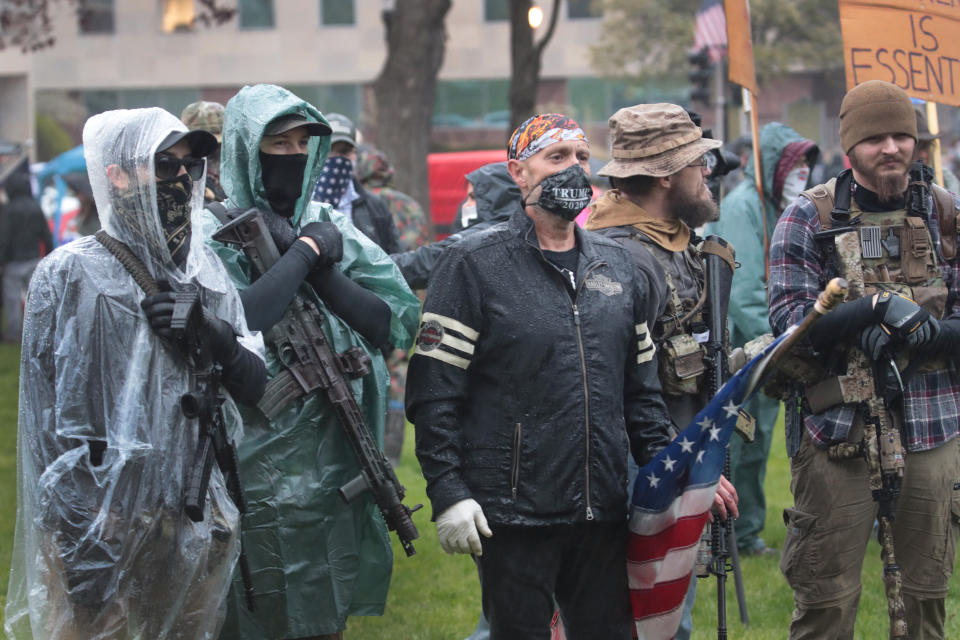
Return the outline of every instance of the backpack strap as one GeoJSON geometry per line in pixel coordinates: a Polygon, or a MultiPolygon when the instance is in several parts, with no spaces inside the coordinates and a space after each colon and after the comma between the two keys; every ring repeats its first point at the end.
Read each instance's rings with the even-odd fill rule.
{"type": "Polygon", "coordinates": [[[830,229],[832,225],[831,216],[834,207],[835,197],[836,178],[833,178],[826,183],[819,185],[804,191],[801,194],[813,203],[817,210],[820,223],[823,230],[830,229]]]}
{"type": "Polygon", "coordinates": [[[957,213],[955,199],[952,193],[936,184],[931,184],[931,190],[938,215],[938,220],[940,228],[941,251],[945,260],[951,260],[957,256],[957,213]]]}

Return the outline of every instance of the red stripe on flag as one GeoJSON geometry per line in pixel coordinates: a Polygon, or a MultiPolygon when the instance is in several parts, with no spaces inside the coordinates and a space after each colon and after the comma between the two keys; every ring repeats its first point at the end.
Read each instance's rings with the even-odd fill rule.
{"type": "Polygon", "coordinates": [[[683,602],[692,575],[692,571],[685,576],[676,580],[656,584],[654,588],[646,590],[631,590],[630,594],[634,619],[639,620],[673,610],[683,602]]]}
{"type": "Polygon", "coordinates": [[[656,534],[647,536],[630,533],[628,541],[628,560],[635,562],[645,562],[661,559],[672,549],[691,547],[701,536],[707,517],[706,512],[702,514],[685,518],[680,518],[676,523],[656,534]]]}

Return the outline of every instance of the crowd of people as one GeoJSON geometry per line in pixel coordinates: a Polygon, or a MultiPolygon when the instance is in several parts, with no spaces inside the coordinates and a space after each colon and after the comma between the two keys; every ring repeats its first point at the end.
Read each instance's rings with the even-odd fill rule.
{"type": "MultiPolygon", "coordinates": [[[[850,285],[846,301],[812,327],[780,372],[777,397],[758,398],[742,407],[755,436],[730,441],[731,477],[719,476],[712,507],[716,523],[733,517],[740,554],[776,554],[795,599],[789,638],[853,638],[865,549],[877,518],[890,573],[891,625],[915,638],[944,638],[946,599],[958,535],[960,390],[954,359],[960,347],[960,274],[956,221],[960,197],[934,184],[924,167],[932,137],[906,93],[891,83],[870,81],[847,92],[840,111],[840,138],[850,166],[826,175],[816,142],[777,122],[759,131],[760,166],[746,159],[740,181],[717,203],[719,140],[714,140],[677,104],[639,104],[610,116],[610,160],[596,172],[610,187],[594,199],[588,136],[566,114],[532,114],[507,140],[507,160],[468,172],[457,233],[431,244],[420,205],[392,186],[393,167],[345,115],[322,112],[279,85],[246,86],[227,103],[190,104],[179,118],[159,108],[110,111],[89,118],[82,133],[90,186],[101,229],[54,250],[42,260],[17,234],[36,233],[29,189],[10,201],[0,248],[5,257],[4,291],[29,285],[23,317],[18,450],[18,509],[5,627],[9,637],[59,640],[157,638],[340,640],[351,616],[383,614],[394,559],[376,479],[360,463],[350,427],[360,424],[397,464],[406,419],[415,426],[415,447],[441,548],[475,559],[481,585],[480,622],[471,639],[631,639],[635,624],[626,559],[631,480],[709,403],[712,360],[768,333],[779,335],[804,318],[831,277],[843,276],[850,285]],[[781,551],[764,542],[766,462],[782,400],[794,506],[785,511],[786,540],[781,551]],[[709,307],[704,263],[707,253],[736,268],[728,299],[709,307]],[[724,337],[709,336],[709,309],[730,308],[724,337]],[[871,464],[871,445],[885,452],[882,473],[871,464]],[[723,343],[720,356],[707,352],[711,338],[723,343]]],[[[697,580],[691,579],[683,605],[671,613],[665,637],[690,638],[697,580]]]]}

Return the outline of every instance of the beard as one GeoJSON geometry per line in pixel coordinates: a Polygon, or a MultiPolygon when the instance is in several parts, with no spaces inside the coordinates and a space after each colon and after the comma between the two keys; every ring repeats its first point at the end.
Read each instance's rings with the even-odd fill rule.
{"type": "Polygon", "coordinates": [[[876,180],[877,194],[881,203],[890,203],[901,198],[907,189],[909,181],[909,174],[905,172],[903,173],[884,173],[879,175],[876,180]]]}
{"type": "Polygon", "coordinates": [[[898,154],[893,158],[900,161],[904,168],[900,171],[881,171],[868,166],[866,162],[862,161],[854,147],[848,155],[852,169],[873,180],[873,186],[880,202],[886,204],[896,201],[902,198],[907,189],[909,182],[909,162],[898,154]]]}
{"type": "Polygon", "coordinates": [[[718,207],[711,197],[705,198],[687,189],[672,189],[668,192],[666,202],[669,210],[680,220],[687,224],[691,229],[697,228],[708,222],[718,220],[718,207]]]}

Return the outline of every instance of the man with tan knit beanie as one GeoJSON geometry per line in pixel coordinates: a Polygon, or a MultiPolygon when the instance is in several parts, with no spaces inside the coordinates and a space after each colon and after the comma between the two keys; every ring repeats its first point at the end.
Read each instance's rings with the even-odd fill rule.
{"type": "Polygon", "coordinates": [[[960,266],[956,256],[956,217],[960,199],[936,186],[908,181],[918,135],[916,118],[908,95],[893,84],[872,80],[849,90],[840,107],[840,137],[852,166],[827,183],[803,192],[784,212],[775,229],[770,252],[769,302],[771,327],[779,334],[805,315],[828,280],[840,274],[852,282],[850,299],[813,327],[805,353],[811,375],[797,374],[786,402],[786,436],[795,505],[783,513],[787,531],[780,567],[794,592],[795,606],[790,626],[790,638],[840,639],[853,637],[864,554],[879,510],[882,537],[890,515],[895,559],[901,573],[904,615],[892,615],[891,624],[912,639],[944,638],[945,600],[954,563],[960,495],[953,487],[960,475],[960,450],[955,439],[960,421],[960,382],[953,362],[960,353],[960,266]],[[899,430],[902,452],[902,477],[886,486],[899,485],[899,492],[873,499],[867,463],[861,455],[839,457],[842,442],[861,446],[881,422],[899,430]],[[836,236],[818,232],[846,227],[854,231],[843,240],[843,260],[836,259],[836,236]],[[849,382],[862,381],[861,392],[854,392],[849,382]]]}

